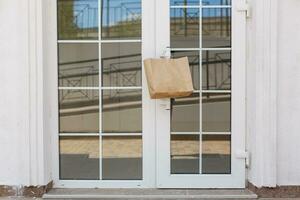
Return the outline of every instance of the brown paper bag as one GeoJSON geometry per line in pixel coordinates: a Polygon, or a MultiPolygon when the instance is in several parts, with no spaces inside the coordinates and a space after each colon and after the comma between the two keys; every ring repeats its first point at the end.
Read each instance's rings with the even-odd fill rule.
{"type": "Polygon", "coordinates": [[[149,92],[152,99],[170,98],[177,97],[182,97],[189,96],[193,91],[193,86],[191,74],[187,57],[176,59],[148,59],[144,60],[144,67],[147,79],[149,92]]]}

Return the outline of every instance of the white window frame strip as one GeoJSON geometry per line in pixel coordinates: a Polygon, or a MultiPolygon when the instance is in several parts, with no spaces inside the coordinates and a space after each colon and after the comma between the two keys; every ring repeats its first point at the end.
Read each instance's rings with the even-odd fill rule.
{"type": "Polygon", "coordinates": [[[215,94],[213,93],[218,94],[223,94],[221,93],[227,94],[231,94],[231,90],[202,90],[202,93],[206,93],[207,95],[207,93],[211,94],[215,94]]]}
{"type": "MultiPolygon", "coordinates": [[[[208,132],[202,131],[202,135],[231,135],[231,132],[208,132]]],[[[200,132],[171,132],[171,135],[200,135],[200,132]]]]}
{"type": "Polygon", "coordinates": [[[124,86],[125,87],[120,86],[122,87],[101,87],[102,90],[139,90],[143,89],[142,86],[128,86],[130,87],[124,86]]]}
{"type": "Polygon", "coordinates": [[[101,134],[97,133],[59,133],[59,137],[91,137],[98,136],[101,134]]]}
{"type": "Polygon", "coordinates": [[[226,48],[220,47],[222,48],[217,47],[215,48],[170,48],[170,51],[231,51],[232,48],[230,47],[224,47],[226,48]]]}
{"type": "Polygon", "coordinates": [[[97,90],[100,88],[98,87],[58,87],[58,90],[97,90]]]}
{"type": "Polygon", "coordinates": [[[199,127],[200,132],[199,139],[199,174],[202,174],[202,135],[202,118],[203,120],[202,113],[202,86],[203,88],[202,81],[202,58],[202,36],[202,0],[200,0],[199,15],[199,124],[200,122],[199,127]]]}
{"type": "Polygon", "coordinates": [[[68,44],[84,43],[94,43],[98,44],[99,42],[99,40],[58,40],[57,43],[62,44],[66,44],[70,43],[68,44]]]}
{"type": "Polygon", "coordinates": [[[98,65],[99,69],[98,70],[98,77],[99,81],[98,85],[99,93],[99,179],[101,182],[103,177],[102,170],[102,160],[103,156],[102,143],[102,102],[102,88],[101,90],[102,82],[102,45],[101,41],[102,33],[102,26],[101,28],[102,20],[102,0],[98,0],[98,42],[98,61],[99,59],[98,65]]]}
{"type": "Polygon", "coordinates": [[[127,39],[129,40],[123,39],[125,40],[100,40],[101,43],[140,43],[143,41],[140,39],[127,39]]]}
{"type": "MultiPolygon", "coordinates": [[[[201,8],[199,9],[204,8],[230,8],[233,6],[229,5],[203,5],[205,6],[199,5],[179,5],[177,6],[170,6],[171,9],[186,8],[190,8],[194,9],[201,8]]],[[[200,3],[201,4],[202,4],[201,0],[200,3]]]]}
{"type": "Polygon", "coordinates": [[[79,40],[60,40],[56,41],[60,44],[63,43],[69,44],[68,43],[74,44],[79,43],[97,43],[95,44],[102,43],[138,43],[143,41],[140,39],[127,39],[111,40],[100,40],[102,39],[94,40],[81,40],[77,39],[79,40]]]}

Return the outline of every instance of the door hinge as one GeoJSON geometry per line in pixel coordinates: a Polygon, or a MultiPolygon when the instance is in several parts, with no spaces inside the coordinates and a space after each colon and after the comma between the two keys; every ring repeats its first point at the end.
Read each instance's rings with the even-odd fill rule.
{"type": "Polygon", "coordinates": [[[245,12],[246,13],[246,17],[249,18],[251,17],[251,9],[249,3],[245,2],[238,4],[236,8],[237,10],[237,11],[241,12],[245,12]]]}
{"type": "Polygon", "coordinates": [[[250,153],[247,151],[237,151],[235,155],[236,158],[241,159],[245,159],[245,163],[247,168],[251,167],[250,166],[250,153]]]}

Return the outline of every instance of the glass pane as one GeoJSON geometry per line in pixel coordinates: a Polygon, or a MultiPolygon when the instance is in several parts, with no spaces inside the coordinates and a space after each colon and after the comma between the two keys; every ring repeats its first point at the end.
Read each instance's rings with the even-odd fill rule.
{"type": "Polygon", "coordinates": [[[61,133],[99,133],[99,94],[98,90],[59,90],[59,110],[60,126],[59,128],[61,133]]]}
{"type": "Polygon", "coordinates": [[[229,135],[203,135],[202,138],[202,173],[205,174],[230,174],[231,172],[231,136],[229,135]]]}
{"type": "Polygon", "coordinates": [[[102,123],[103,129],[101,130],[105,133],[142,133],[142,90],[103,90],[102,103],[102,123]]]}
{"type": "Polygon", "coordinates": [[[106,43],[102,45],[102,82],[103,86],[110,87],[117,86],[121,87],[122,86],[141,86],[142,82],[141,73],[142,68],[141,57],[141,43],[106,43]]]}
{"type": "Polygon", "coordinates": [[[231,0],[202,0],[202,5],[206,6],[207,5],[231,5],[231,0]]]}
{"type": "Polygon", "coordinates": [[[102,165],[103,169],[102,174],[104,180],[137,180],[142,179],[142,137],[130,136],[115,137],[113,136],[104,136],[103,139],[102,150],[103,148],[103,156],[102,165]]]}
{"type": "Polygon", "coordinates": [[[170,21],[171,47],[174,48],[198,48],[199,46],[199,14],[200,10],[199,9],[189,8],[173,8],[171,9],[170,10],[170,17],[171,17],[170,21]]]}
{"type": "Polygon", "coordinates": [[[141,0],[102,0],[102,39],[137,39],[141,38],[141,0]]]}
{"type": "Polygon", "coordinates": [[[202,47],[205,48],[220,48],[231,47],[231,9],[229,8],[205,8],[204,10],[203,8],[202,19],[202,43],[203,41],[202,47]]]}
{"type": "Polygon", "coordinates": [[[76,43],[78,44],[59,44],[59,86],[68,87],[93,87],[91,86],[97,87],[99,84],[99,75],[98,71],[99,67],[98,44],[82,44],[76,43]]]}
{"type": "Polygon", "coordinates": [[[202,130],[205,132],[230,132],[231,130],[231,95],[229,94],[224,93],[214,94],[208,93],[204,93],[202,96],[202,130]]]}
{"type": "Polygon", "coordinates": [[[58,39],[62,40],[81,39],[98,39],[98,0],[58,0],[58,39]]]}
{"type": "Polygon", "coordinates": [[[172,99],[171,100],[171,132],[199,132],[200,130],[199,126],[200,122],[199,105],[200,100],[199,99],[199,94],[195,93],[188,97],[172,99]]]}
{"type": "Polygon", "coordinates": [[[199,52],[197,51],[175,51],[171,53],[173,59],[174,58],[178,58],[187,56],[189,61],[190,69],[192,76],[194,89],[197,90],[199,90],[200,86],[199,87],[200,83],[199,76],[200,75],[199,70],[199,52]]]}
{"type": "Polygon", "coordinates": [[[200,4],[200,0],[170,0],[170,5],[173,6],[185,6],[198,5],[200,4]]]}
{"type": "Polygon", "coordinates": [[[95,180],[99,179],[99,141],[98,137],[60,137],[59,145],[60,155],[60,179],[85,180],[95,180]]]}
{"type": "Polygon", "coordinates": [[[202,89],[205,90],[230,90],[231,88],[231,52],[229,51],[203,51],[202,54],[202,89]]]}
{"type": "Polygon", "coordinates": [[[199,172],[199,135],[171,135],[171,173],[174,174],[198,174],[199,172]]]}

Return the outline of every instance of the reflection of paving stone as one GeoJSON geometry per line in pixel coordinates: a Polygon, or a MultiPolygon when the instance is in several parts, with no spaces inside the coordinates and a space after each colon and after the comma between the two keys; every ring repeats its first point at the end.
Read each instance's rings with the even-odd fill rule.
{"type": "MultiPolygon", "coordinates": [[[[103,152],[103,157],[107,158],[120,157],[127,157],[136,158],[141,157],[142,153],[142,145],[140,137],[104,137],[103,146],[102,144],[103,152]]],[[[98,137],[72,137],[68,138],[63,138],[60,142],[60,150],[61,154],[87,154],[91,158],[99,158],[99,142],[98,137]]],[[[172,155],[180,156],[187,155],[195,155],[199,154],[199,148],[200,146],[198,141],[191,140],[181,141],[176,140],[172,142],[172,155]]],[[[204,141],[202,145],[202,150],[203,154],[217,154],[230,155],[230,141],[204,141]]]]}

